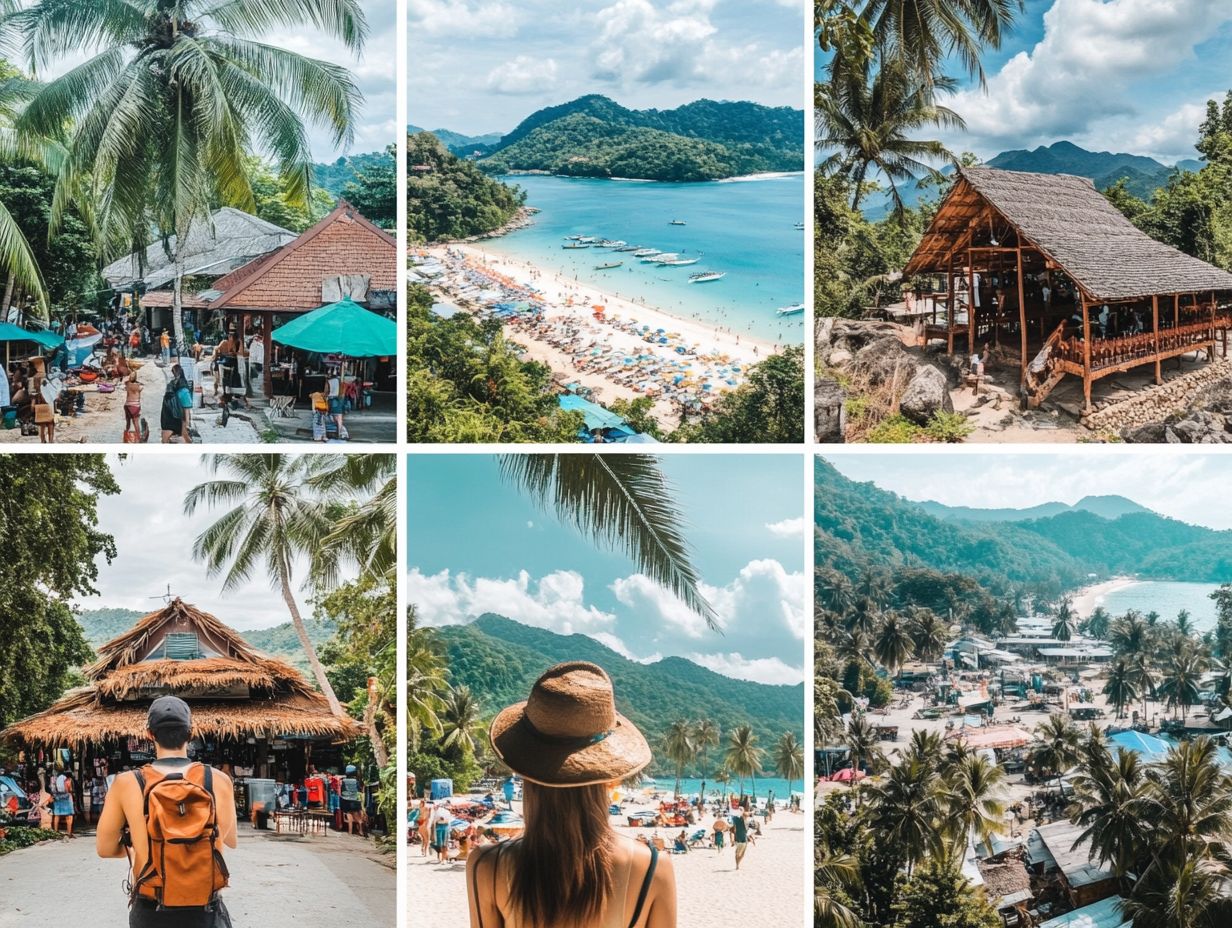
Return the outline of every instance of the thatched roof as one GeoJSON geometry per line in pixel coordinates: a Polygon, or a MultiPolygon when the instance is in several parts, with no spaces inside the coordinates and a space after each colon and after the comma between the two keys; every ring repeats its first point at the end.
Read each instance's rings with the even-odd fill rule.
{"type": "Polygon", "coordinates": [[[77,745],[131,736],[144,737],[149,701],[159,693],[177,693],[192,706],[194,735],[231,739],[291,735],[338,740],[357,737],[361,728],[353,719],[334,717],[325,698],[310,685],[293,666],[256,651],[230,626],[177,598],[162,608],[141,618],[130,630],[98,647],[99,659],[83,671],[90,684],[71,691],[46,710],[0,731],[0,738],[23,741],[28,744],[77,745]],[[206,657],[178,660],[157,654],[166,633],[188,629],[197,634],[206,657]],[[229,690],[238,692],[237,698],[218,698],[229,690]]]}
{"type": "Polygon", "coordinates": [[[1029,900],[1032,896],[1030,878],[1022,859],[1011,857],[1002,862],[978,860],[977,865],[985,886],[988,897],[997,908],[1029,900]]]}
{"type": "Polygon", "coordinates": [[[960,168],[958,176],[904,271],[908,275],[944,271],[953,252],[956,268],[964,263],[968,230],[988,206],[1020,234],[1024,245],[1031,244],[1074,280],[1092,300],[1126,300],[1151,296],[1216,291],[1232,291],[1232,275],[1151,238],[1137,228],[1095,188],[1091,180],[1076,176],[1007,171],[983,167],[960,168]]]}

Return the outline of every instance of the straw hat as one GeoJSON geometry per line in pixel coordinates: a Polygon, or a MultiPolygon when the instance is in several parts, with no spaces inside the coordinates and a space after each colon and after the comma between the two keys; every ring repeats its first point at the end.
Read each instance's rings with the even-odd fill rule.
{"type": "Polygon", "coordinates": [[[616,712],[612,682],[603,668],[588,662],[567,662],[549,669],[534,683],[528,700],[503,709],[492,722],[489,735],[495,752],[504,763],[527,780],[546,787],[574,787],[605,783],[630,777],[648,765],[653,756],[643,735],[629,720],[616,712]]]}

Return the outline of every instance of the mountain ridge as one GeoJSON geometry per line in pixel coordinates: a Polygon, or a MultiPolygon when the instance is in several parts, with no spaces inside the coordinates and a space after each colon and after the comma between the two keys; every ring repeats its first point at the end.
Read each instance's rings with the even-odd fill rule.
{"type": "Polygon", "coordinates": [[[938,517],[977,522],[1018,522],[1051,517],[1072,511],[1087,511],[1106,518],[1116,518],[1122,515],[1138,512],[1150,512],[1150,510],[1125,497],[1117,495],[1087,495],[1072,505],[1056,501],[1052,501],[1025,508],[988,508],[952,506],[929,500],[916,503],[927,512],[938,517]]]}

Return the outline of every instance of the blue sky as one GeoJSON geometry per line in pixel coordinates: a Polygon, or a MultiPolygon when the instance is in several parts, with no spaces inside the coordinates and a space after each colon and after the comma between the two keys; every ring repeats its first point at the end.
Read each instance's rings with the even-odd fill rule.
{"type": "Polygon", "coordinates": [[[802,107],[804,9],[797,0],[763,0],[755,5],[742,0],[578,0],[568,4],[550,0],[409,0],[408,106],[410,123],[429,129],[443,128],[470,134],[507,132],[533,111],[591,93],[602,93],[632,108],[670,108],[703,97],[802,107]]]}
{"type": "Polygon", "coordinates": [[[967,121],[966,133],[946,132],[940,137],[955,151],[973,151],[984,159],[1008,149],[1033,148],[1065,138],[1094,151],[1127,152],[1150,156],[1169,164],[1198,156],[1192,146],[1208,99],[1222,97],[1232,84],[1225,62],[1232,58],[1232,3],[1227,0],[1030,0],[1001,49],[984,55],[988,86],[985,92],[956,65],[946,70],[965,85],[948,103],[967,121]]]}
{"type": "Polygon", "coordinates": [[[661,465],[684,515],[705,591],[726,625],[723,636],[710,631],[670,593],[639,574],[625,555],[595,548],[571,527],[558,522],[501,477],[496,457],[485,455],[411,455],[408,464],[408,595],[424,624],[457,624],[489,611],[561,633],[584,633],[637,660],[675,655],[688,657],[721,673],[771,683],[798,683],[803,677],[803,638],[808,618],[808,584],[804,573],[803,462],[791,455],[676,455],[660,456],[661,465]]]}
{"type": "Polygon", "coordinates": [[[1174,449],[1113,449],[1104,447],[1085,452],[1053,453],[832,454],[824,457],[846,477],[861,482],[870,481],[881,488],[915,501],[933,500],[947,505],[983,508],[1023,508],[1054,501],[1071,504],[1088,495],[1122,495],[1161,514],[1186,522],[1216,529],[1232,529],[1232,510],[1211,502],[1224,500],[1232,474],[1232,457],[1212,453],[1177,454],[1174,449]]]}

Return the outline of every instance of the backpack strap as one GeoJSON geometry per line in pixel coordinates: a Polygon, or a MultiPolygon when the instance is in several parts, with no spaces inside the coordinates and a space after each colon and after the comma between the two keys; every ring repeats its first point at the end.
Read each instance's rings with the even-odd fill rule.
{"type": "Polygon", "coordinates": [[[641,886],[632,918],[629,924],[629,928],[635,928],[642,912],[657,866],[658,850],[656,845],[651,842],[648,846],[651,853],[651,858],[649,866],[641,886]]]}

